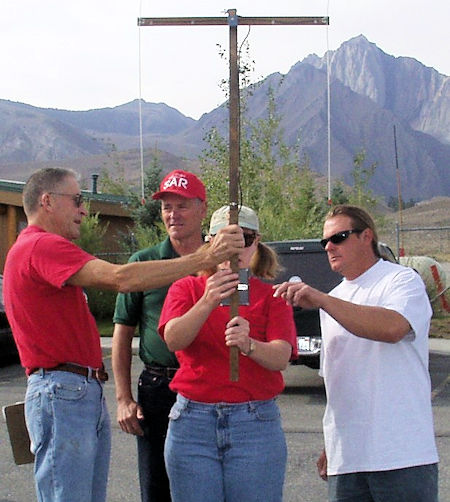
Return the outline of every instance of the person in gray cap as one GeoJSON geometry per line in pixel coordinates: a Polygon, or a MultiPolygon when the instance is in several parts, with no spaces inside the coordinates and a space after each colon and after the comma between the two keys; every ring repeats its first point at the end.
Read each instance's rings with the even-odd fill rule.
{"type": "MultiPolygon", "coordinates": [[[[236,290],[237,282],[228,261],[198,276],[190,276],[176,282],[170,287],[161,314],[159,331],[170,349],[175,351],[181,365],[170,385],[170,389],[177,392],[177,400],[170,412],[170,419],[165,448],[165,457],[173,502],[209,502],[214,501],[281,502],[287,454],[285,439],[275,398],[284,388],[282,371],[296,354],[296,334],[291,307],[282,299],[273,297],[271,285],[259,279],[273,279],[279,267],[275,252],[260,242],[258,217],[252,209],[241,205],[238,221],[244,232],[245,247],[239,254],[239,268],[250,269],[248,304],[239,306],[239,315],[230,320],[230,307],[223,302],[236,290]],[[229,381],[229,349],[232,345],[239,348],[239,381],[229,381]]],[[[228,206],[223,206],[212,215],[210,226],[211,243],[214,244],[217,234],[228,222],[228,206]]]]}
{"type": "MultiPolygon", "coordinates": [[[[175,400],[176,394],[169,389],[169,384],[178,369],[178,361],[159,336],[157,330],[160,313],[169,285],[163,287],[142,292],[118,295],[113,319],[115,324],[113,339],[112,360],[116,386],[117,408],[117,419],[122,430],[137,436],[139,477],[142,502],[161,502],[170,501],[169,484],[164,464],[163,449],[167,428],[169,411],[175,400]],[[138,353],[145,366],[138,379],[137,402],[134,398],[131,386],[131,345],[137,326],[139,326],[140,345],[138,353]]],[[[192,253],[204,244],[202,233],[202,222],[206,215],[207,207],[205,187],[199,178],[192,173],[181,170],[171,171],[162,181],[159,190],[152,198],[161,201],[161,215],[167,234],[166,239],[154,246],[137,252],[130,259],[130,263],[151,260],[165,260],[192,253]]]]}

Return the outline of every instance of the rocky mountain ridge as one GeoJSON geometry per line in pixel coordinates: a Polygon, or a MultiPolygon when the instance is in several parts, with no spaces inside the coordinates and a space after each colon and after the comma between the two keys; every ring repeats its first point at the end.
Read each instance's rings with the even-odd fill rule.
{"type": "MultiPolygon", "coordinates": [[[[362,35],[342,44],[339,50],[330,52],[330,74],[358,94],[367,96],[381,108],[389,110],[398,118],[408,123],[413,129],[433,136],[443,143],[450,144],[450,77],[441,74],[432,68],[426,67],[414,58],[406,57],[395,57],[387,54],[370,42],[362,35]]],[[[310,55],[301,62],[308,63],[326,72],[326,54],[322,59],[315,55],[310,55]]]]}
{"type": "MultiPolygon", "coordinates": [[[[346,42],[338,49],[330,52],[331,165],[333,177],[350,182],[354,155],[361,150],[366,151],[366,165],[376,162],[377,166],[371,188],[377,193],[388,196],[397,194],[393,129],[396,125],[399,165],[401,170],[403,199],[422,199],[440,195],[450,195],[450,78],[410,58],[396,58],[385,53],[362,35],[346,42]]],[[[137,100],[116,107],[82,112],[38,108],[23,104],[0,100],[0,177],[6,177],[10,172],[27,174],[36,164],[48,162],[84,166],[91,163],[93,155],[100,167],[114,168],[114,163],[106,161],[118,150],[131,150],[123,165],[131,180],[139,170],[139,104],[137,100]]],[[[268,91],[273,93],[284,134],[284,141],[291,146],[299,146],[314,171],[324,174],[327,168],[327,88],[326,57],[311,55],[294,65],[286,75],[275,73],[254,86],[246,104],[247,118],[254,120],[267,116],[268,91]]],[[[225,103],[196,121],[166,105],[141,102],[144,146],[169,152],[188,161],[189,167],[195,166],[197,156],[205,146],[203,137],[214,125],[227,137],[228,110],[225,103]]]]}

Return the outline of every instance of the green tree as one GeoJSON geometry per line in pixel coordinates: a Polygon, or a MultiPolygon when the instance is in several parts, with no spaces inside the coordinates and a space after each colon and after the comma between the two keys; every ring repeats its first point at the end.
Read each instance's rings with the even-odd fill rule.
{"type": "Polygon", "coordinates": [[[129,191],[128,195],[130,212],[134,222],[144,227],[152,227],[161,222],[160,213],[160,204],[158,200],[153,200],[150,195],[158,191],[161,179],[162,167],[160,160],[156,152],[152,158],[150,165],[144,170],[144,199],[141,194],[137,195],[136,191],[129,191]]]}
{"type": "Polygon", "coordinates": [[[366,167],[364,165],[366,158],[366,153],[364,149],[362,149],[355,154],[353,161],[353,169],[351,173],[353,184],[349,196],[349,203],[357,205],[370,211],[374,209],[378,201],[372,190],[368,188],[369,183],[376,169],[377,164],[373,162],[370,166],[366,167]]]}
{"type": "Polygon", "coordinates": [[[337,180],[334,184],[331,191],[331,201],[332,205],[343,204],[348,203],[349,201],[348,188],[347,190],[342,180],[337,180]]]}
{"type": "MultiPolygon", "coordinates": [[[[105,250],[103,239],[109,224],[102,225],[99,219],[99,213],[89,214],[83,218],[80,228],[80,237],[74,242],[87,252],[93,255],[101,255],[105,250]]],[[[96,319],[100,319],[111,318],[113,314],[116,293],[112,291],[107,291],[91,288],[86,288],[86,294],[90,310],[96,319]]],[[[87,208],[89,211],[89,204],[87,208]]]]}
{"type": "MultiPolygon", "coordinates": [[[[81,248],[91,254],[98,254],[104,251],[104,246],[103,239],[108,227],[108,223],[102,226],[99,219],[99,212],[94,214],[89,214],[83,218],[80,227],[80,237],[74,242],[81,248]]],[[[86,208],[89,213],[89,204],[86,204],[86,208]]]]}
{"type": "Polygon", "coordinates": [[[133,246],[132,250],[141,249],[154,245],[164,237],[164,227],[162,223],[160,211],[160,201],[151,199],[151,195],[159,190],[162,173],[162,166],[157,153],[155,153],[148,168],[144,170],[144,199],[134,191],[129,190],[129,205],[131,216],[134,222],[133,235],[133,246]]]}
{"type": "MultiPolygon", "coordinates": [[[[123,234],[121,240],[122,247],[126,253],[131,253],[139,249],[151,246],[160,241],[165,231],[160,217],[159,202],[151,199],[150,195],[158,190],[161,176],[162,168],[158,156],[155,154],[150,165],[145,171],[144,185],[145,201],[126,181],[122,170],[116,178],[111,177],[108,171],[104,170],[101,177],[102,181],[101,190],[109,193],[127,196],[129,201],[129,207],[134,226],[130,228],[127,234],[123,234]]],[[[94,255],[102,257],[102,253],[108,252],[103,243],[103,238],[109,225],[101,225],[98,213],[89,215],[82,219],[80,237],[76,242],[81,248],[94,255]]],[[[104,291],[87,287],[86,292],[91,311],[96,319],[112,318],[114,310],[116,293],[111,291],[104,291]]]]}
{"type": "MultiPolygon", "coordinates": [[[[281,118],[277,112],[273,89],[268,90],[267,116],[252,122],[246,119],[245,114],[242,118],[240,178],[240,189],[242,203],[255,209],[259,215],[262,233],[265,240],[276,240],[317,236],[325,209],[323,202],[317,199],[315,181],[305,159],[301,162],[297,148],[288,148],[283,139],[283,131],[280,126],[281,118]]],[[[203,152],[200,158],[202,178],[207,187],[210,212],[228,203],[229,163],[228,142],[214,127],[205,138],[209,145],[203,152]]]]}
{"type": "Polygon", "coordinates": [[[161,221],[159,201],[153,200],[150,195],[158,190],[162,174],[162,166],[157,151],[155,151],[149,165],[144,172],[144,198],[143,200],[140,188],[130,185],[125,179],[125,175],[123,170],[119,170],[117,176],[113,178],[105,168],[102,172],[101,178],[102,182],[101,187],[102,191],[113,194],[126,196],[128,199],[128,207],[134,224],[127,234],[122,235],[122,245],[124,250],[131,253],[135,251],[155,244],[160,241],[164,233],[164,228],[161,221]]]}
{"type": "Polygon", "coordinates": [[[128,195],[128,183],[125,178],[125,174],[123,169],[114,172],[116,177],[112,178],[108,169],[102,167],[101,173],[99,179],[99,188],[101,192],[106,193],[117,195],[128,195]]]}
{"type": "MultiPolygon", "coordinates": [[[[388,205],[391,209],[398,210],[399,208],[399,199],[398,197],[390,196],[388,200],[388,205]]],[[[404,209],[410,208],[415,206],[416,202],[414,199],[410,198],[408,202],[404,201],[402,197],[400,197],[401,208],[404,209]]]]}

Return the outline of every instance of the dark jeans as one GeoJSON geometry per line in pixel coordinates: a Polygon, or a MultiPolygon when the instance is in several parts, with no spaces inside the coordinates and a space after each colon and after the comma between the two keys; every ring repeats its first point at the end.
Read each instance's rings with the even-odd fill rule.
{"type": "Polygon", "coordinates": [[[438,502],[438,463],[419,466],[394,470],[371,472],[363,472],[328,476],[329,502],[438,502]]]}
{"type": "Polygon", "coordinates": [[[153,375],[144,370],[139,377],[138,386],[138,403],[142,407],[145,419],[140,423],[145,433],[143,437],[137,437],[138,460],[139,476],[142,502],[171,502],[169,483],[164,464],[164,445],[169,421],[168,417],[170,410],[176,399],[176,394],[169,389],[168,385],[170,380],[163,376],[153,375]]]}

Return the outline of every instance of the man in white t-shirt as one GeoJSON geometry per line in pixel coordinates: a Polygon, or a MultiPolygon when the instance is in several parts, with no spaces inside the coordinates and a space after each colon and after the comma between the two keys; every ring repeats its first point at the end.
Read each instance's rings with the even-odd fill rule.
{"type": "Polygon", "coordinates": [[[338,205],[329,212],[324,223],[322,246],[326,249],[331,268],[343,276],[344,280],[327,295],[303,283],[284,283],[276,287],[275,296],[281,296],[293,305],[305,308],[320,308],[321,325],[323,338],[320,373],[324,378],[327,395],[327,404],[323,420],[325,448],[317,463],[319,474],[329,482],[329,500],[352,502],[438,502],[438,457],[435,443],[431,402],[431,388],[428,367],[428,333],[432,312],[423,282],[414,270],[381,259],[378,250],[378,239],[373,219],[363,210],[355,206],[338,205]]]}

